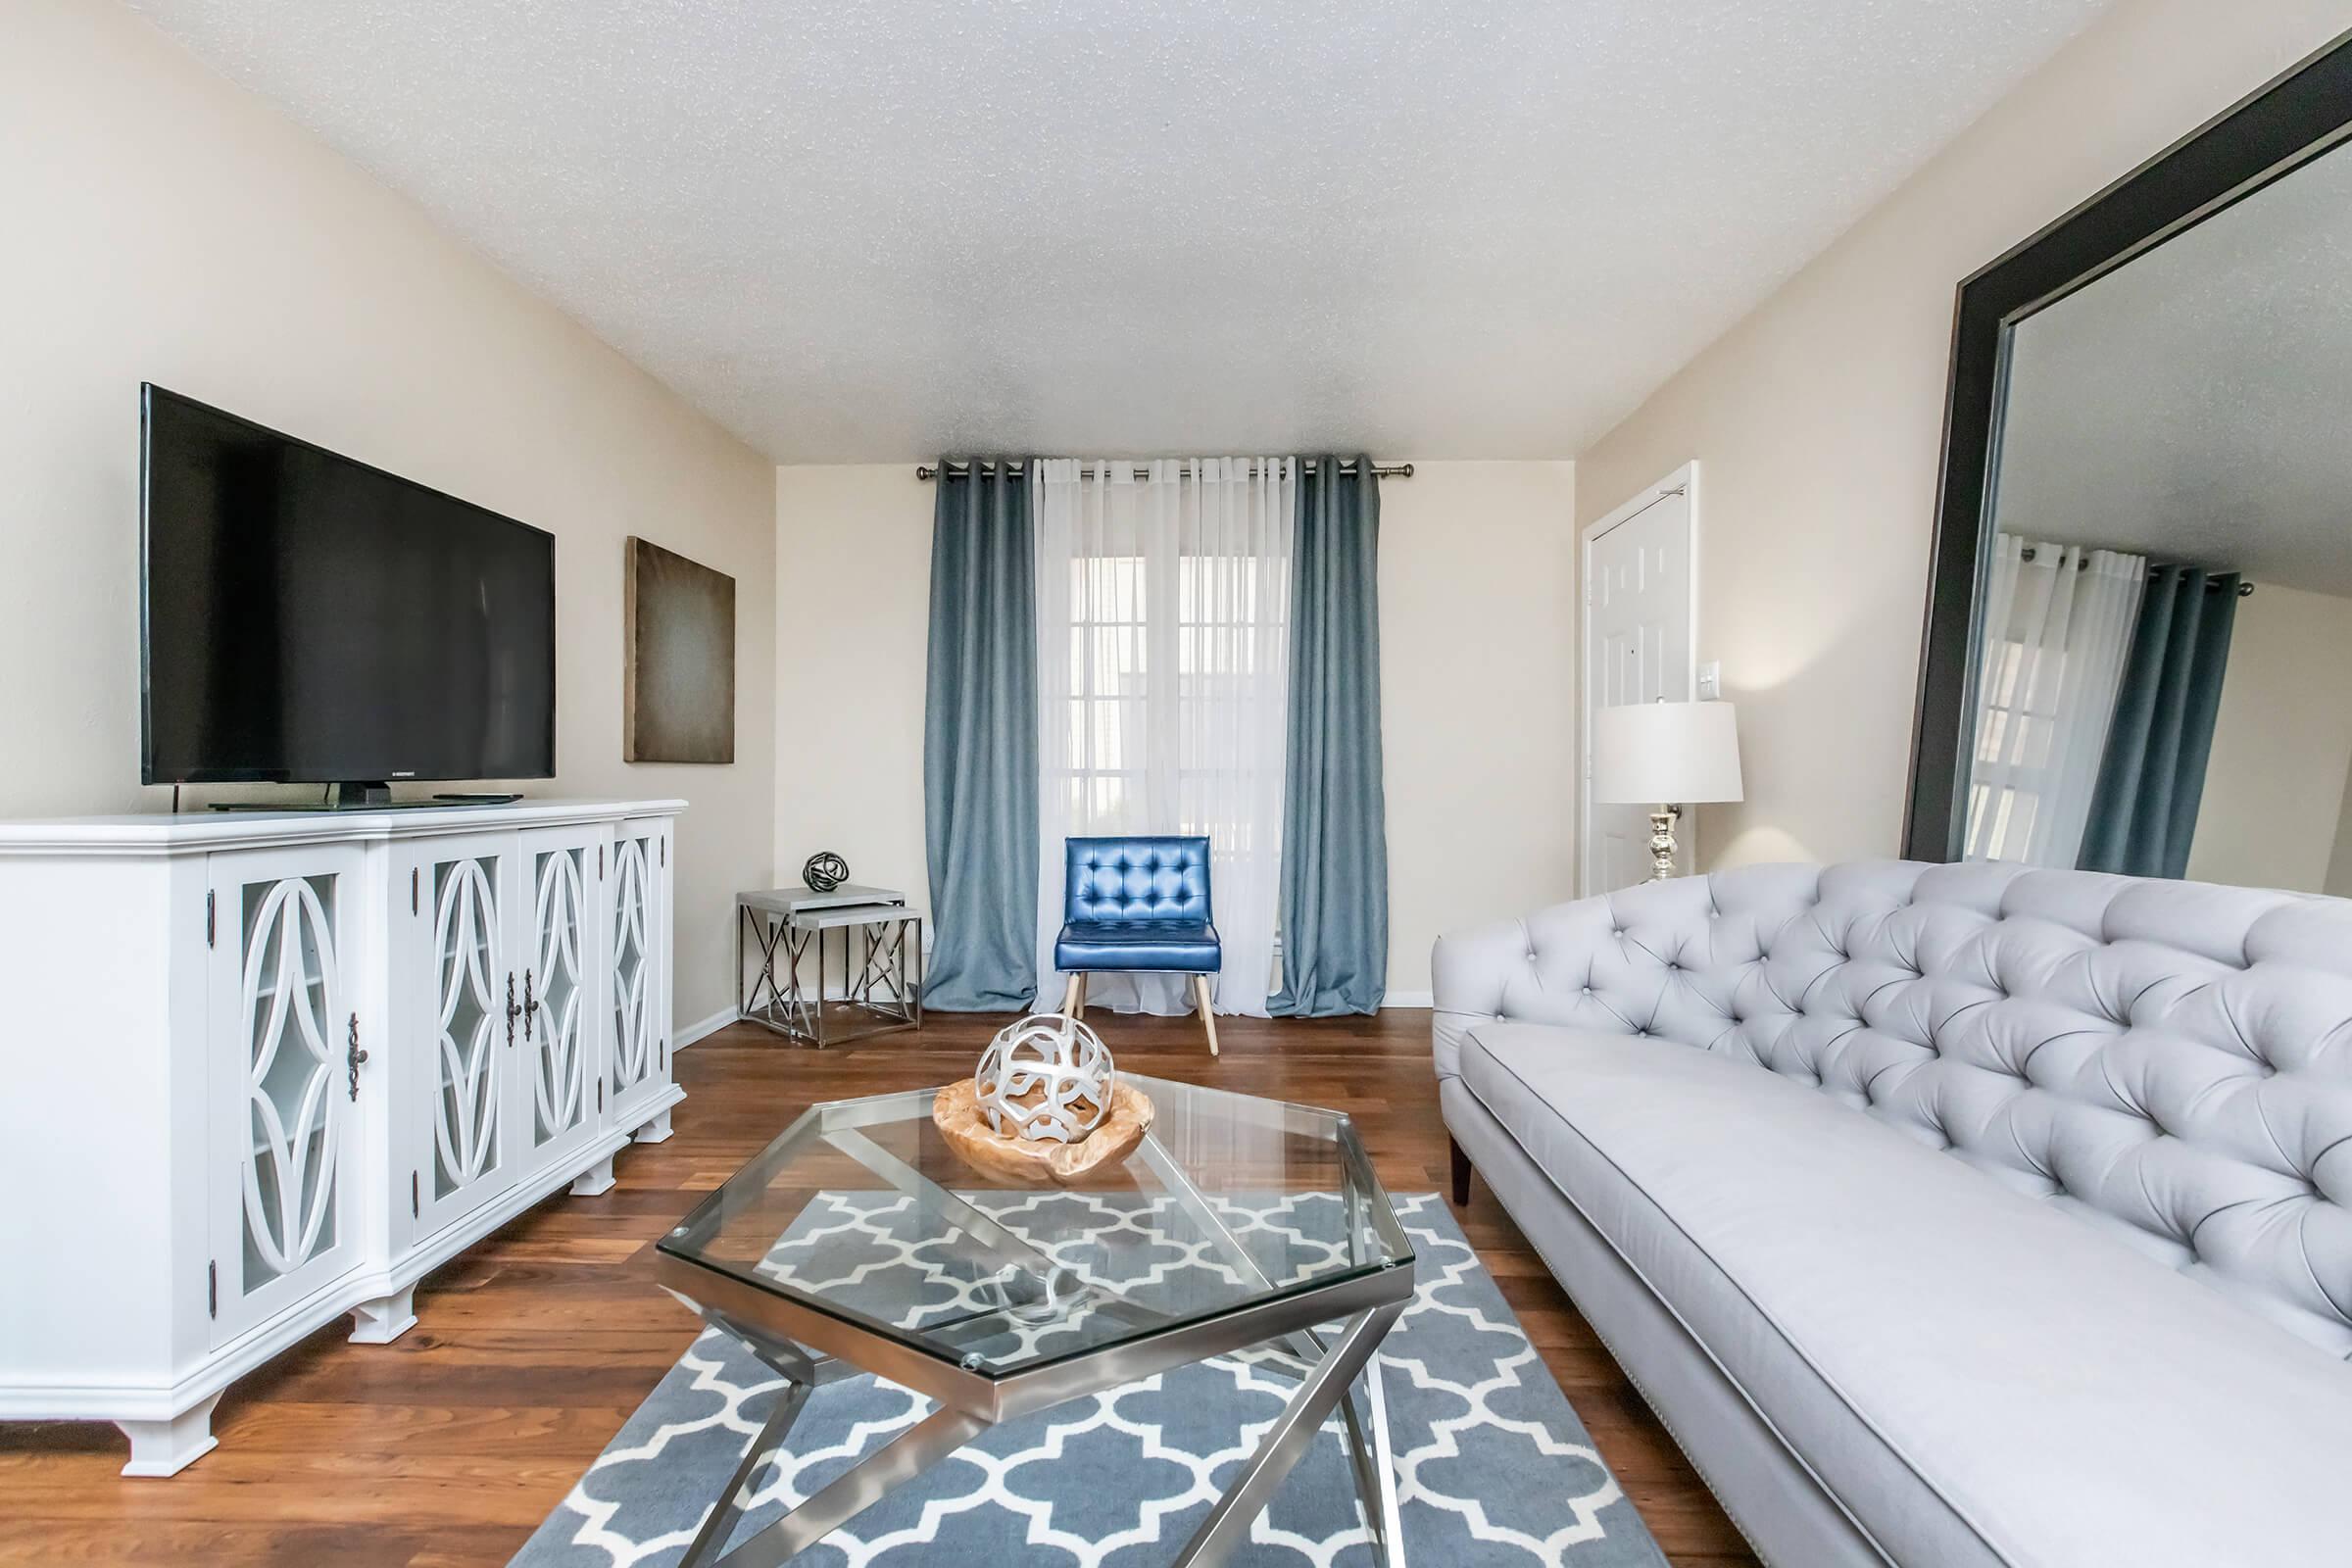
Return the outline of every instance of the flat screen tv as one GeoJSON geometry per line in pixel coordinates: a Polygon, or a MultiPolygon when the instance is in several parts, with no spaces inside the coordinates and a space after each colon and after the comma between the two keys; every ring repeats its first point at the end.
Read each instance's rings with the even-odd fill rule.
{"type": "Polygon", "coordinates": [[[152,385],[142,385],[143,777],[149,783],[219,780],[304,781],[371,786],[395,780],[521,779],[553,776],[555,709],[553,538],[549,533],[152,385]]]}

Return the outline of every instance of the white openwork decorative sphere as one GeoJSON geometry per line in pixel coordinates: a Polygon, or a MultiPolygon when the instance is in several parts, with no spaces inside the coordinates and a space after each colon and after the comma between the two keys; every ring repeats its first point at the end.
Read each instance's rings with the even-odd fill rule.
{"type": "Polygon", "coordinates": [[[1112,1055],[1098,1035],[1082,1021],[1056,1012],[1025,1016],[999,1032],[982,1055],[974,1080],[978,1109],[1000,1136],[1075,1143],[1096,1128],[1107,1115],[1116,1083],[1112,1055]]]}

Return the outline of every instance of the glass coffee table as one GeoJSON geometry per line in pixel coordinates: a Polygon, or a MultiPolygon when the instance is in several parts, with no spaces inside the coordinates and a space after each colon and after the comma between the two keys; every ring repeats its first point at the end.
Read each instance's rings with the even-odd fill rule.
{"type": "Polygon", "coordinates": [[[965,1166],[932,1123],[933,1089],[815,1104],[658,1244],[658,1280],[708,1322],[735,1338],[786,1381],[774,1409],[684,1556],[684,1567],[774,1568],[996,1424],[1196,1362],[1243,1350],[1298,1381],[1287,1405],[1173,1562],[1190,1568],[1223,1561],[1337,1407],[1368,1533],[1383,1563],[1402,1563],[1386,1412],[1374,1351],[1413,1298],[1414,1255],[1348,1116],[1333,1111],[1126,1074],[1155,1104],[1155,1124],[1135,1153],[1067,1187],[1008,1185],[965,1166]],[[780,1446],[813,1388],[867,1372],[936,1400],[930,1413],[751,1538],[726,1549],[763,1457],[780,1446]]]}

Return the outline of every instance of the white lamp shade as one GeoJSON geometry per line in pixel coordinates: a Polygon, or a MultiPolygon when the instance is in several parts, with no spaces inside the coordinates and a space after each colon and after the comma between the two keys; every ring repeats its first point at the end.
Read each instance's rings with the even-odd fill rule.
{"type": "Polygon", "coordinates": [[[1593,714],[1592,799],[1599,803],[1661,805],[1743,800],[1734,705],[1722,702],[1663,702],[1602,708],[1593,714]]]}

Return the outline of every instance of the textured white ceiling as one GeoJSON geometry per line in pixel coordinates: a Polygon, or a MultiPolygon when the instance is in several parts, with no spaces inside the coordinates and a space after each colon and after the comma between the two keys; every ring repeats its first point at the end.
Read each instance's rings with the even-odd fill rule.
{"type": "Polygon", "coordinates": [[[2107,0],[1504,0],[1485,5],[1312,0],[1252,8],[1236,0],[133,0],[206,62],[266,96],[779,462],[899,460],[946,451],[1158,452],[1361,448],[1398,457],[1572,457],[2109,4],[2107,0]]]}
{"type": "Polygon", "coordinates": [[[2244,571],[2257,580],[2352,597],[2352,149],[2338,148],[2027,319],[2013,333],[2009,404],[2003,429],[1995,512],[2004,530],[2244,571]]]}

